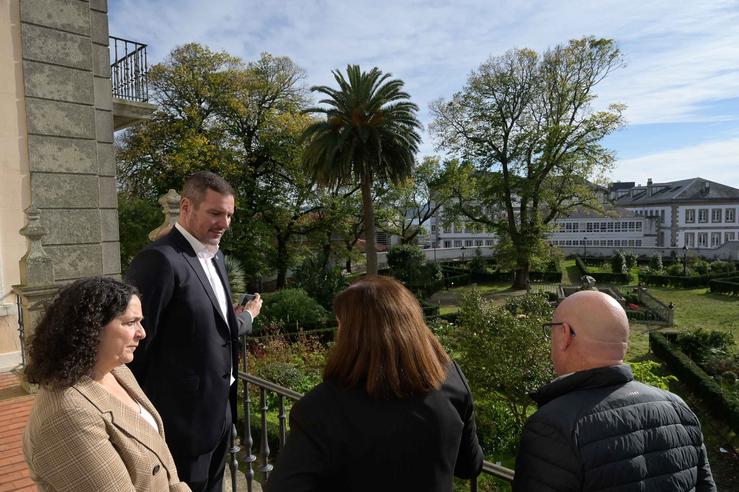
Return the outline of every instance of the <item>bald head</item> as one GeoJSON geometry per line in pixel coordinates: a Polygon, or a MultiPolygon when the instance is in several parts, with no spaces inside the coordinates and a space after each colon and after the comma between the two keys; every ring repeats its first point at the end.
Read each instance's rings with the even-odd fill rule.
{"type": "Polygon", "coordinates": [[[580,291],[565,298],[554,312],[553,321],[567,324],[566,328],[556,336],[552,336],[552,357],[557,373],[560,374],[623,363],[628,342],[629,332],[628,319],[624,310],[618,302],[609,295],[595,291],[580,291]]]}

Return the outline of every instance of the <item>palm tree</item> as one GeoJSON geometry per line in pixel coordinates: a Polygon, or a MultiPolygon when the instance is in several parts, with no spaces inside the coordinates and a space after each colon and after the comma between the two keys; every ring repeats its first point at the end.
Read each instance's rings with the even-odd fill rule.
{"type": "Polygon", "coordinates": [[[325,114],[325,119],[312,124],[303,132],[303,139],[308,142],[304,155],[304,162],[316,183],[328,186],[360,181],[365,229],[365,246],[368,274],[377,274],[374,212],[372,200],[372,187],[375,180],[390,181],[397,184],[409,176],[414,168],[414,157],[421,139],[417,131],[421,126],[416,117],[418,106],[409,101],[409,95],[402,90],[404,83],[397,79],[389,79],[392,74],[384,74],[376,67],[368,72],[362,72],[358,65],[349,65],[346,70],[347,78],[337,70],[331,71],[340,88],[336,89],[325,86],[315,86],[310,90],[327,95],[319,103],[327,106],[306,109],[307,113],[325,114]]]}

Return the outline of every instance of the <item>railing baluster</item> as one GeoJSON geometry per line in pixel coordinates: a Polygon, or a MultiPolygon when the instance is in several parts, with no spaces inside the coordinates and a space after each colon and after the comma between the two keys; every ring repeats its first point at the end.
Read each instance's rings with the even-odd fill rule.
{"type": "Polygon", "coordinates": [[[285,443],[286,439],[286,418],[285,409],[284,396],[279,394],[279,438],[280,450],[284,448],[285,443]]]}
{"type": "Polygon", "coordinates": [[[238,465],[237,454],[241,448],[236,444],[237,436],[237,429],[235,424],[232,424],[231,435],[231,446],[230,451],[231,459],[229,463],[230,472],[231,476],[231,485],[232,492],[237,492],[237,475],[238,465]]]}
{"type": "MultiPolygon", "coordinates": [[[[244,430],[244,438],[241,443],[246,445],[244,460],[246,464],[246,470],[245,472],[247,484],[247,491],[252,492],[254,476],[253,464],[257,457],[252,454],[253,439],[251,431],[251,402],[248,381],[243,380],[244,430]]],[[[242,343],[242,359],[244,366],[244,372],[247,372],[248,366],[246,343],[242,343]]]]}
{"type": "Polygon", "coordinates": [[[268,440],[267,415],[269,408],[266,396],[266,389],[260,386],[261,421],[261,427],[260,452],[262,464],[259,467],[260,472],[262,472],[265,481],[269,478],[269,474],[273,467],[269,462],[270,450],[268,440]]]}

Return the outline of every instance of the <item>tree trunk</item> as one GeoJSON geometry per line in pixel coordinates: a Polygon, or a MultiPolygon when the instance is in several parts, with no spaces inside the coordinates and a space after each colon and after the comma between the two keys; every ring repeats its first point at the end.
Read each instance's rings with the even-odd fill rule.
{"type": "Polygon", "coordinates": [[[377,263],[376,238],[371,188],[371,176],[367,175],[362,177],[361,184],[365,231],[365,237],[366,271],[367,275],[377,275],[378,270],[377,263]]]}
{"type": "Polygon", "coordinates": [[[276,261],[277,271],[276,287],[278,290],[284,287],[286,283],[287,261],[287,240],[277,234],[277,257],[276,261]]]}
{"type": "Polygon", "coordinates": [[[528,258],[524,261],[520,258],[518,259],[516,273],[513,285],[513,288],[519,290],[526,289],[528,285],[530,264],[528,258]]]}

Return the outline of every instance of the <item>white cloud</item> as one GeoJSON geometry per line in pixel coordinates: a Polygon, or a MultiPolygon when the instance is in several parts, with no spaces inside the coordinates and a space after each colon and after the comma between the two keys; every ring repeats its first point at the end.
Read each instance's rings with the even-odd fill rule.
{"type": "Polygon", "coordinates": [[[670,150],[629,159],[617,160],[615,170],[610,174],[614,180],[629,181],[645,184],[648,178],[653,178],[655,182],[676,180],[692,178],[697,176],[734,187],[739,189],[739,165],[737,165],[737,156],[739,156],[739,137],[729,139],[707,142],[690,147],[670,150]]]}

